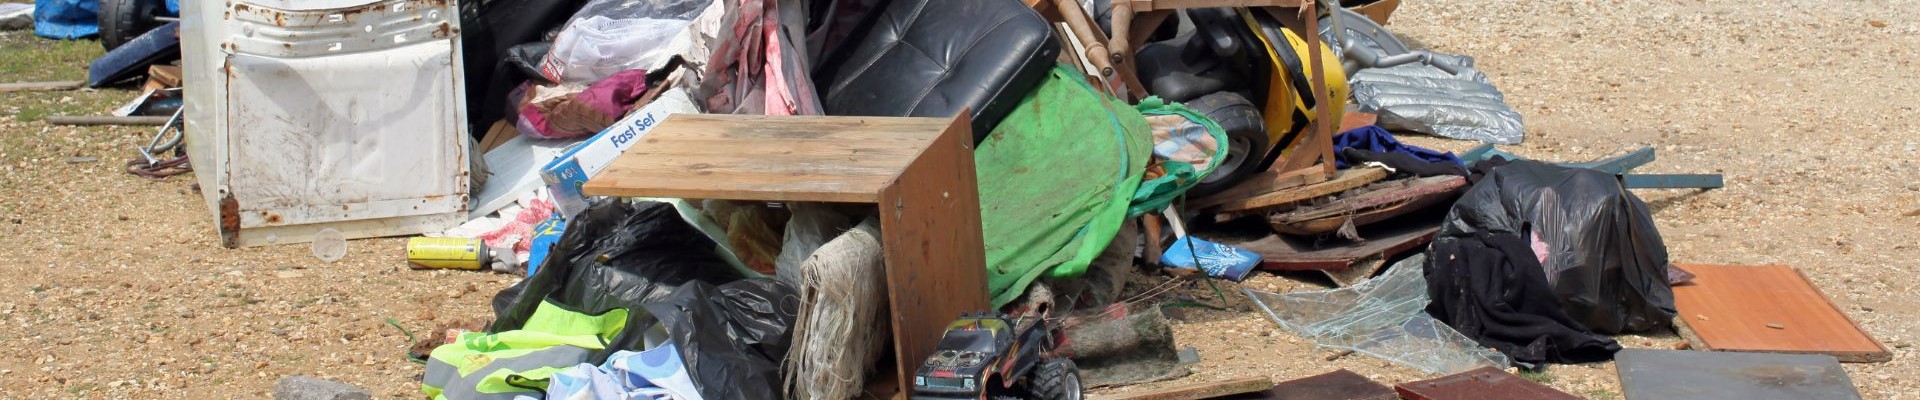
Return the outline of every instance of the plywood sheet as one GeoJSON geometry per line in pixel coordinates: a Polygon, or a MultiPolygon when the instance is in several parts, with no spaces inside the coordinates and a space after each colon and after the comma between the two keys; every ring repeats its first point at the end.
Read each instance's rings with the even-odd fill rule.
{"type": "Polygon", "coordinates": [[[1401,398],[1411,400],[1576,400],[1580,398],[1528,380],[1493,367],[1483,367],[1478,369],[1428,380],[1417,381],[1400,384],[1395,387],[1401,398]]]}
{"type": "Polygon", "coordinates": [[[1131,393],[1098,397],[1096,400],[1194,400],[1209,399],[1232,395],[1259,392],[1273,387],[1271,380],[1263,377],[1249,377],[1225,381],[1202,383],[1144,392],[1131,393]]]}
{"type": "Polygon", "coordinates": [[[1615,355],[1621,383],[1627,400],[1693,399],[1706,400],[1738,400],[1861,399],[1860,395],[1835,357],[1824,355],[1709,352],[1667,350],[1625,349],[1615,355]]]}
{"type": "Polygon", "coordinates": [[[1680,321],[1686,324],[1701,341],[1695,345],[1707,350],[1757,352],[1828,354],[1847,362],[1883,362],[1891,359],[1891,353],[1850,319],[1795,268],[1782,265],[1756,266],[1678,265],[1695,276],[1693,283],[1675,286],[1673,290],[1680,321]]]}

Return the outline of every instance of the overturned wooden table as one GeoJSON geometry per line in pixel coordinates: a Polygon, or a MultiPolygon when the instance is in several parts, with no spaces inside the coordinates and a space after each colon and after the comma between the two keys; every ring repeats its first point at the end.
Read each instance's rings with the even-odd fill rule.
{"type": "Polygon", "coordinates": [[[986,272],[969,117],[964,113],[954,118],[828,117],[675,114],[642,138],[582,188],[588,196],[651,197],[782,202],[867,203],[879,208],[898,388],[912,388],[908,379],[937,343],[949,322],[964,313],[987,309],[986,272]]]}

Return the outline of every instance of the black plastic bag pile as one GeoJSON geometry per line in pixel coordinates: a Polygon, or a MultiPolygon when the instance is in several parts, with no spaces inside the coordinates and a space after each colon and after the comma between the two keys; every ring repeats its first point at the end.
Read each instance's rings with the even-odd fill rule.
{"type": "Polygon", "coordinates": [[[545,266],[534,275],[498,293],[493,301],[497,319],[488,331],[499,332],[520,329],[543,299],[582,313],[598,314],[614,309],[630,309],[627,327],[588,363],[599,364],[617,350],[644,351],[646,333],[664,331],[677,348],[702,397],[718,399],[780,399],[780,368],[799,306],[794,289],[772,279],[745,279],[710,250],[717,246],[707,236],[686,222],[671,204],[652,202],[630,204],[623,201],[600,201],[575,217],[554,247],[545,266]]]}
{"type": "Polygon", "coordinates": [[[1667,283],[1667,252],[1646,204],[1623,187],[1612,173],[1562,167],[1534,161],[1495,159],[1476,164],[1473,184],[1452,208],[1434,242],[1425,270],[1432,302],[1427,311],[1441,321],[1524,364],[1593,362],[1610,359],[1620,346],[1605,334],[1670,329],[1675,312],[1672,292],[1667,283]]]}

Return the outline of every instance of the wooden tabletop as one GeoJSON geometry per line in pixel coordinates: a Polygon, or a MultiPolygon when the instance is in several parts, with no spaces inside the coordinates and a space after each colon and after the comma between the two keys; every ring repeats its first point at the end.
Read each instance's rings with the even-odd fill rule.
{"type": "Polygon", "coordinates": [[[765,116],[698,114],[676,114],[669,117],[583,186],[583,195],[595,196],[870,203],[915,159],[950,125],[950,119],[920,118],[815,116],[765,116]]]}

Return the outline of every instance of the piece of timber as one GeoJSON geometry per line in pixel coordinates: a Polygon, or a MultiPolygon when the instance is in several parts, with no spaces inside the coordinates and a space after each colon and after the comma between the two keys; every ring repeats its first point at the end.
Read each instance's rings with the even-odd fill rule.
{"type": "Polygon", "coordinates": [[[1691,283],[1673,287],[1674,302],[1680,319],[1698,340],[1689,339],[1693,348],[1706,351],[1762,352],[1834,355],[1844,362],[1883,362],[1891,360],[1893,354],[1850,318],[1797,269],[1785,265],[1739,266],[1682,264],[1677,266],[1695,275],[1691,283]]]}
{"type": "Polygon", "coordinates": [[[1317,375],[1280,382],[1266,392],[1251,395],[1235,396],[1234,399],[1287,400],[1398,400],[1397,394],[1393,389],[1346,369],[1341,369],[1317,375]]]}
{"type": "Polygon", "coordinates": [[[1437,176],[1439,177],[1411,178],[1373,184],[1342,195],[1327,204],[1301,207],[1289,212],[1270,216],[1269,223],[1276,232],[1304,236],[1319,235],[1333,232],[1349,222],[1356,226],[1364,226],[1423,209],[1451,200],[1464,188],[1465,178],[1456,176],[1437,176]]]}
{"type": "Polygon", "coordinates": [[[1369,239],[1364,242],[1353,242],[1342,239],[1327,239],[1325,243],[1319,243],[1315,240],[1291,237],[1277,234],[1251,241],[1228,244],[1240,247],[1260,255],[1262,260],[1258,268],[1271,271],[1332,270],[1343,270],[1370,258],[1391,258],[1430,243],[1439,226],[1438,220],[1430,222],[1410,221],[1403,223],[1382,224],[1376,229],[1360,229],[1360,236],[1369,239]]]}
{"type": "Polygon", "coordinates": [[[1259,194],[1248,198],[1223,203],[1218,206],[1219,213],[1228,217],[1260,211],[1267,208],[1290,205],[1306,200],[1342,192],[1367,185],[1384,179],[1389,173],[1383,168],[1373,167],[1363,167],[1337,171],[1330,180],[1324,182],[1259,194]]]}
{"type": "Polygon", "coordinates": [[[1260,392],[1271,388],[1275,385],[1270,379],[1263,377],[1246,377],[1227,381],[1203,383],[1176,387],[1145,392],[1103,396],[1095,400],[1199,400],[1241,394],[1260,392]]]}
{"type": "Polygon", "coordinates": [[[46,116],[46,122],[51,125],[80,126],[114,125],[119,126],[158,126],[163,125],[172,117],[168,116],[128,116],[124,117],[108,115],[87,115],[83,116],[46,116]]]}
{"type": "Polygon", "coordinates": [[[1328,179],[1328,174],[1318,168],[1308,168],[1291,171],[1280,171],[1274,170],[1264,171],[1244,179],[1238,184],[1223,191],[1189,202],[1188,206],[1194,208],[1205,208],[1262,194],[1280,190],[1324,182],[1328,179]]]}
{"type": "Polygon", "coordinates": [[[1628,174],[1620,176],[1624,187],[1628,189],[1712,189],[1724,187],[1724,177],[1720,174],[1628,174]]]}
{"type": "Polygon", "coordinates": [[[1580,400],[1580,398],[1528,380],[1494,367],[1482,367],[1474,370],[1432,379],[1404,383],[1394,386],[1403,400],[1580,400]]]}
{"type": "Polygon", "coordinates": [[[30,82],[0,83],[0,93],[42,91],[56,91],[75,90],[84,86],[85,82],[81,81],[55,81],[51,82],[30,82]]]}

